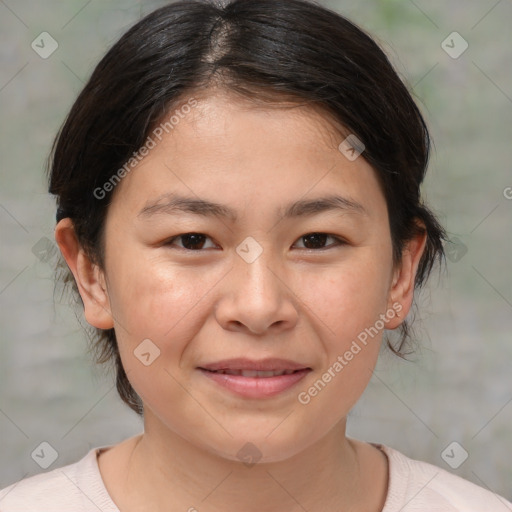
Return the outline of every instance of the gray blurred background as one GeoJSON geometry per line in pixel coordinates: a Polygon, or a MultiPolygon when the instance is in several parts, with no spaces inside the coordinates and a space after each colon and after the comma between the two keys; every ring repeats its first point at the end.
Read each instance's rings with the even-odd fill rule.
{"type": "MultiPolygon", "coordinates": [[[[512,128],[512,0],[460,1],[332,0],[321,2],[352,19],[375,36],[416,97],[429,123],[435,144],[424,195],[451,235],[447,273],[434,273],[429,285],[418,298],[419,312],[416,322],[416,351],[412,362],[403,362],[384,350],[373,379],[349,418],[348,434],[359,439],[387,444],[414,458],[427,461],[512,499],[512,335],[512,279],[510,263],[512,255],[512,128]]],[[[28,476],[44,471],[31,455],[45,441],[57,451],[57,457],[47,471],[79,460],[92,447],[113,444],[142,431],[142,421],[117,397],[112,374],[93,365],[87,351],[86,337],[69,304],[53,299],[52,251],[55,205],[44,179],[44,166],[54,136],[96,63],[121,34],[139,18],[167,2],[124,0],[103,1],[0,0],[0,99],[1,125],[0,150],[0,215],[1,237],[0,270],[0,447],[1,453],[0,488],[28,476]],[[30,45],[45,31],[59,44],[55,52],[43,59],[30,45]]],[[[52,50],[50,38],[46,42],[39,52],[52,50]]]]}

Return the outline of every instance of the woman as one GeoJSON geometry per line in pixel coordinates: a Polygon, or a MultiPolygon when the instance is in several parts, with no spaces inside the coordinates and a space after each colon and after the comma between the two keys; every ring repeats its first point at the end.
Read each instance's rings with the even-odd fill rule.
{"type": "Polygon", "coordinates": [[[444,231],[419,195],[429,156],[429,135],[422,115],[380,48],[360,28],[334,12],[302,0],[236,0],[224,5],[195,1],[176,2],[151,13],[128,31],[102,59],[72,108],[54,146],[48,182],[59,203],[55,236],[70,272],[68,278],[82,302],[87,322],[96,329],[98,350],[116,362],[118,393],[144,420],[144,433],[112,446],[94,448],[79,462],[14,484],[0,493],[0,510],[205,511],[349,510],[378,512],[512,510],[507,500],[432,465],[412,460],[392,448],[347,438],[346,417],[369,383],[385,330],[398,330],[397,354],[407,339],[407,317],[415,294],[443,253],[444,231]]]}

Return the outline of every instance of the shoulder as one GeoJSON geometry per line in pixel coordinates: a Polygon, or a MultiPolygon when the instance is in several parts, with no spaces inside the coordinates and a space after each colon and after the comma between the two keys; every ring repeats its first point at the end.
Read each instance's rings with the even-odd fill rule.
{"type": "Polygon", "coordinates": [[[1,490],[0,491],[0,511],[5,512],[47,510],[61,510],[61,507],[77,504],[80,500],[79,492],[68,475],[76,472],[76,466],[80,463],[75,463],[45,473],[41,473],[21,480],[1,490]]]}
{"type": "Polygon", "coordinates": [[[109,507],[108,498],[106,504],[105,490],[99,474],[96,456],[98,448],[91,450],[78,462],[20,480],[0,490],[0,512],[25,512],[50,511],[55,512],[72,510],[76,512],[103,511],[118,511],[109,507]]]}
{"type": "Polygon", "coordinates": [[[467,512],[512,512],[512,504],[504,498],[469,481],[431,464],[411,459],[394,449],[381,445],[376,445],[385,452],[388,457],[390,470],[388,496],[383,512],[392,512],[399,510],[406,512],[410,511],[467,512]]]}

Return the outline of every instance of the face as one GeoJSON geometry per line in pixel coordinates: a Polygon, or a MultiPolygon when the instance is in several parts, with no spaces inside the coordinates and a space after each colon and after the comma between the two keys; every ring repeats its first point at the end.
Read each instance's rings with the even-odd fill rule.
{"type": "MultiPolygon", "coordinates": [[[[377,359],[383,329],[398,326],[397,311],[404,317],[409,305],[399,289],[399,272],[393,267],[391,238],[385,199],[374,171],[362,157],[350,161],[337,147],[344,139],[320,112],[306,108],[261,108],[217,93],[201,99],[117,186],[105,225],[105,306],[116,332],[124,368],[131,383],[144,402],[146,419],[161,432],[172,432],[196,446],[235,461],[240,458],[239,450],[251,441],[262,455],[262,462],[287,459],[321,439],[342,422],[365,389],[377,359]],[[202,369],[220,361],[242,358],[256,363],[269,358],[289,360],[277,368],[304,369],[288,376],[254,377],[216,373],[202,369]],[[220,207],[204,206],[190,207],[196,199],[216,203],[220,207]],[[171,194],[192,200],[170,204],[171,194]],[[341,199],[324,204],[322,200],[336,196],[341,199]]],[[[86,318],[92,325],[107,327],[86,297],[86,318]]]]}

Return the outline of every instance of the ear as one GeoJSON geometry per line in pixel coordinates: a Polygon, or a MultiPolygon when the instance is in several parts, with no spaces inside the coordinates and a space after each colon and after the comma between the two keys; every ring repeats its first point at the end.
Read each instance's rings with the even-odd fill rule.
{"type": "Polygon", "coordinates": [[[103,272],[98,266],[91,261],[77,240],[73,224],[70,218],[64,218],[57,225],[55,229],[55,238],[60,250],[75,278],[84,305],[86,321],[95,328],[106,329],[113,328],[114,324],[111,313],[105,278],[103,272]]]}
{"type": "MultiPolygon", "coordinates": [[[[409,312],[412,305],[414,294],[415,280],[418,267],[426,245],[427,237],[426,228],[424,231],[417,234],[410,240],[405,245],[402,251],[402,259],[400,263],[394,270],[392,284],[388,296],[388,308],[395,310],[397,313],[387,324],[385,328],[391,330],[397,328],[402,322],[409,312]]],[[[424,228],[424,226],[421,222],[420,226],[424,228]]]]}

